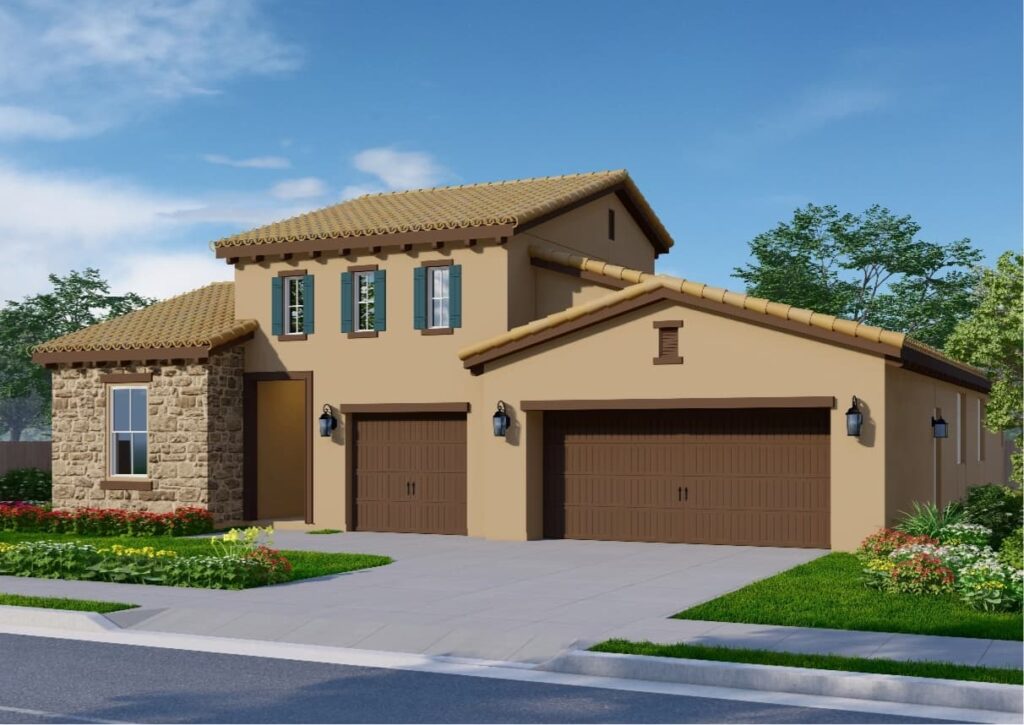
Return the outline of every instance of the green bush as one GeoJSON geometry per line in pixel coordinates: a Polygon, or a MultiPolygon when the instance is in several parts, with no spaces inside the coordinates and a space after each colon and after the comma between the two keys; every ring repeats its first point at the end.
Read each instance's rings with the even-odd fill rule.
{"type": "Polygon", "coordinates": [[[998,548],[1003,540],[1024,524],[1024,496],[1020,490],[997,484],[989,484],[969,488],[964,509],[966,521],[985,526],[992,530],[992,546],[998,548]]]}
{"type": "Polygon", "coordinates": [[[912,513],[901,512],[903,519],[895,528],[900,531],[915,536],[926,536],[938,539],[944,527],[960,523],[964,520],[965,513],[962,506],[957,502],[950,502],[940,511],[933,502],[919,503],[914,501],[912,513]]]}
{"type": "Polygon", "coordinates": [[[35,468],[21,468],[11,470],[0,476],[0,501],[30,501],[39,502],[51,500],[52,477],[50,472],[35,468]]]}
{"type": "Polygon", "coordinates": [[[1003,563],[1012,568],[1018,570],[1024,569],[1024,541],[1022,541],[1022,528],[1019,527],[1004,539],[1000,548],[998,556],[1003,563]]]}

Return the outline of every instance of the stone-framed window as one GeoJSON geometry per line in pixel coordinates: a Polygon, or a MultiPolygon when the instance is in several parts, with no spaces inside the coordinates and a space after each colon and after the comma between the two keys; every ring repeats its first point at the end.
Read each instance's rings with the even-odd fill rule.
{"type": "Polygon", "coordinates": [[[144,385],[110,385],[108,390],[109,400],[109,449],[110,453],[109,474],[115,477],[144,477],[148,475],[148,387],[144,385]]]}

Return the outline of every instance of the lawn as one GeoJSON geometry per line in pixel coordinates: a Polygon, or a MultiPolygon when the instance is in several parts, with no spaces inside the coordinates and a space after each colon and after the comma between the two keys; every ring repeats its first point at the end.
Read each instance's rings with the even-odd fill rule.
{"type": "Polygon", "coordinates": [[[0,593],[0,605],[4,605],[53,609],[106,613],[135,608],[138,605],[117,602],[85,600],[63,598],[28,596],[0,593]]]}
{"type": "Polygon", "coordinates": [[[938,662],[907,662],[891,660],[794,653],[685,644],[660,645],[645,641],[641,642],[613,639],[595,645],[590,651],[614,653],[794,667],[816,669],[961,680],[1020,685],[1024,682],[1023,670],[958,665],[938,662]]]}
{"type": "MultiPolygon", "coordinates": [[[[108,547],[114,543],[132,547],[151,546],[157,549],[175,550],[180,555],[211,555],[213,551],[208,538],[179,537],[93,537],[65,534],[0,532],[0,542],[16,543],[23,541],[51,540],[56,541],[74,541],[99,547],[108,547]]],[[[393,561],[390,557],[368,554],[337,553],[281,550],[293,566],[291,581],[353,571],[385,565],[393,561]]]]}
{"type": "Polygon", "coordinates": [[[833,553],[679,613],[675,617],[681,619],[780,625],[983,638],[1021,641],[1024,621],[1020,612],[984,612],[971,609],[954,595],[922,596],[883,593],[866,587],[861,583],[861,568],[853,554],[833,553]]]}

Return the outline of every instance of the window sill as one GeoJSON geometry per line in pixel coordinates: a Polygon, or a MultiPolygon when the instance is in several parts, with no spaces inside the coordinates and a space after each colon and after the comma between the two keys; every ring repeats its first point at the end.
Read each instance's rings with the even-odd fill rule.
{"type": "Polygon", "coordinates": [[[659,357],[653,358],[653,362],[655,365],[676,364],[683,364],[684,360],[683,357],[675,356],[668,357],[659,357]]]}
{"type": "Polygon", "coordinates": [[[444,328],[426,328],[421,330],[421,335],[450,335],[454,333],[454,329],[450,327],[444,328]]]}
{"type": "Polygon", "coordinates": [[[347,337],[351,339],[366,338],[374,338],[378,337],[379,332],[375,331],[359,331],[348,333],[347,337]]]}
{"type": "Polygon", "coordinates": [[[129,479],[131,478],[119,479],[107,479],[100,482],[100,489],[110,491],[124,490],[135,491],[152,491],[153,487],[153,481],[149,479],[129,479]]]}
{"type": "Polygon", "coordinates": [[[277,337],[278,341],[303,341],[307,340],[307,334],[284,334],[277,337]]]}

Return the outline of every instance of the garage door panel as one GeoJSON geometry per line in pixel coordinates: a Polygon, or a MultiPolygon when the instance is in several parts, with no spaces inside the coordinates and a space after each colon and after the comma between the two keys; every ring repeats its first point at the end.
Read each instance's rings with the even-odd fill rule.
{"type": "Polygon", "coordinates": [[[658,411],[591,411],[547,414],[545,425],[545,535],[576,538],[827,547],[829,542],[829,423],[827,410],[766,410],[658,411]]]}

